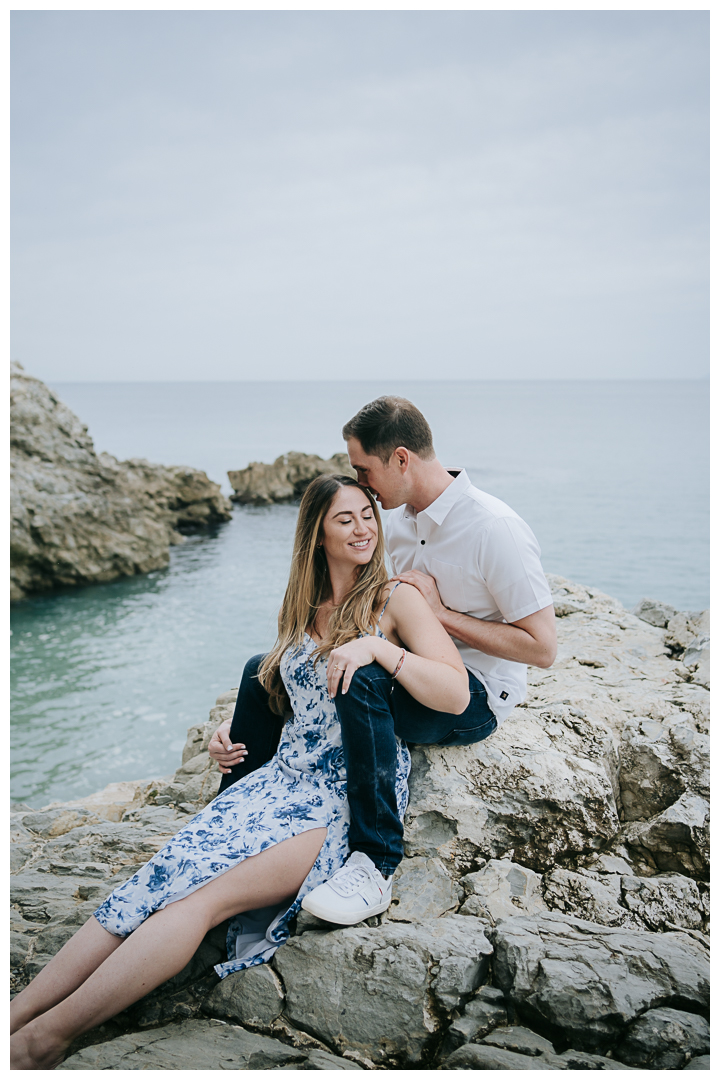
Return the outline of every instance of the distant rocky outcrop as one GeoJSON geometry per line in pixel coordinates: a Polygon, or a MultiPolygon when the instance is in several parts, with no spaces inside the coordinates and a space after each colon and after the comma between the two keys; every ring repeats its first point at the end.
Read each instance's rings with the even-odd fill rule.
{"type": "MultiPolygon", "coordinates": [[[[688,649],[708,615],[669,611],[661,625],[638,617],[601,592],[550,577],[558,614],[559,652],[553,669],[531,669],[528,698],[488,741],[470,747],[414,747],[404,860],[396,874],[390,910],[356,927],[336,928],[301,912],[293,935],[268,964],[218,980],[211,966],[224,958],[223,927],[212,930],[184,972],[75,1045],[62,1069],[274,1068],[491,1069],[709,1069],[708,691],[688,649]]],[[[48,961],[114,886],[122,882],[216,793],[220,777],[206,751],[212,731],[231,713],[237,689],[220,696],[207,721],[191,727],[178,771],[160,780],[117,784],[92,797],[39,810],[16,806],[12,815],[12,980],[19,989],[48,961]]]]}
{"type": "Polygon", "coordinates": [[[11,379],[11,598],[17,600],[31,593],[56,587],[106,582],[125,575],[148,572],[168,565],[170,545],[182,541],[181,532],[231,518],[231,505],[205,473],[191,468],[154,465],[140,458],[120,462],[107,453],[97,454],[87,429],[44,383],[27,375],[19,364],[13,364],[11,379]]]}
{"type": "Polygon", "coordinates": [[[355,471],[350,464],[347,454],[340,452],[326,460],[316,455],[291,452],[277,458],[272,464],[253,462],[245,469],[227,472],[234,493],[230,499],[241,504],[260,505],[288,502],[299,499],[310,482],[320,475],[336,473],[356,477],[355,471]]]}

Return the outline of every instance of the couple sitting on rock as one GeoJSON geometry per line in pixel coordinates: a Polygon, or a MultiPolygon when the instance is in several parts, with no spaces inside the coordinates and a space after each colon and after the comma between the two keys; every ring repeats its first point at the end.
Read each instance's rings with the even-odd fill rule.
{"type": "Polygon", "coordinates": [[[289,582],[281,609],[276,647],[246,664],[233,719],[216,731],[209,748],[224,774],[219,795],[107,900],[12,1003],[13,1069],[53,1068],[76,1037],[110,1018],[183,969],[209,929],[228,919],[228,961],[216,968],[221,977],[267,960],[289,935],[288,924],[301,907],[332,924],[352,925],[383,911],[390,905],[393,873],[400,861],[410,759],[405,741],[450,746],[485,740],[525,694],[527,664],[550,667],[555,655],[554,611],[532,531],[507,505],[473,487],[466,473],[446,471],[434,455],[430,428],[421,413],[406,399],[385,396],[364,407],[342,430],[358,482],[346,476],[320,476],[308,486],[300,506],[289,582]],[[388,581],[380,517],[373,497],[390,510],[387,542],[395,577],[388,581]]]}

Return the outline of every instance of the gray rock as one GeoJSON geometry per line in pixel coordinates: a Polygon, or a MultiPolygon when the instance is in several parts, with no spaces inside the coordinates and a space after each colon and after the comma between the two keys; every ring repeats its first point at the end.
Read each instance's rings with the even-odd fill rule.
{"type": "Polygon", "coordinates": [[[701,878],[709,876],[709,804],[706,798],[686,792],[678,800],[665,810],[646,821],[635,821],[624,826],[619,830],[616,841],[635,851],[658,870],[675,872],[691,877],[701,878]]]}
{"type": "Polygon", "coordinates": [[[684,1071],[691,1070],[710,1070],[710,1055],[702,1055],[692,1059],[685,1067],[684,1071]]]}
{"type": "Polygon", "coordinates": [[[619,779],[625,820],[631,821],[650,818],[669,808],[685,793],[709,798],[709,737],[697,729],[697,724],[689,715],[680,713],[661,722],[650,719],[630,720],[623,733],[620,749],[620,770],[619,779]]]}
{"type": "Polygon", "coordinates": [[[574,1070],[627,1070],[633,1068],[622,1063],[606,1057],[573,1050],[568,1050],[559,1056],[561,1060],[567,1063],[564,1067],[574,1070]]]}
{"type": "Polygon", "coordinates": [[[710,1033],[708,1021],[704,1017],[672,1008],[650,1009],[631,1024],[621,1042],[614,1048],[614,1057],[631,1066],[658,1069],[683,1069],[692,1057],[708,1054],[710,1049],[710,1033]]]}
{"type": "Polygon", "coordinates": [[[33,870],[24,870],[20,873],[10,877],[11,902],[29,922],[47,923],[53,916],[59,915],[64,917],[81,902],[77,897],[79,887],[82,883],[82,879],[43,873],[33,870]]]}
{"type": "Polygon", "coordinates": [[[314,455],[292,452],[277,458],[272,464],[253,462],[245,469],[227,472],[234,493],[231,500],[242,504],[263,505],[293,501],[300,498],[308,484],[318,476],[328,474],[341,474],[356,478],[355,470],[350,466],[348,454],[340,452],[326,460],[314,455]]]}
{"type": "Polygon", "coordinates": [[[320,933],[324,933],[329,932],[334,929],[342,929],[341,924],[331,924],[325,920],[319,919],[303,909],[301,909],[296,917],[295,934],[299,935],[309,931],[314,931],[320,933]]]}
{"type": "Polygon", "coordinates": [[[600,874],[585,870],[575,871],[557,868],[543,877],[544,897],[547,907],[592,922],[607,926],[626,926],[638,929],[646,929],[642,921],[622,904],[621,876],[616,874],[600,874]]]}
{"type": "Polygon", "coordinates": [[[470,1042],[478,1042],[499,1026],[507,1025],[507,1012],[502,991],[490,986],[484,986],[466,1003],[462,1016],[452,1021],[445,1035],[440,1056],[446,1057],[461,1045],[470,1042]]]}
{"type": "Polygon", "coordinates": [[[706,951],[692,938],[683,933],[654,934],[599,925],[551,914],[533,918],[521,916],[499,924],[487,932],[496,949],[493,961],[494,977],[522,1017],[534,1025],[556,1030],[577,1049],[594,1051],[608,1049],[629,1025],[643,1013],[671,1001],[699,1011],[707,1010],[709,999],[709,966],[706,951]]]}
{"type": "Polygon", "coordinates": [[[619,824],[614,786],[617,767],[613,738],[605,726],[589,717],[573,718],[565,707],[553,707],[546,710],[517,709],[489,740],[467,747],[414,747],[410,782],[411,800],[406,818],[405,841],[407,855],[440,856],[450,868],[462,869],[465,859],[476,866],[478,858],[502,859],[513,852],[512,860],[537,871],[549,868],[561,857],[599,849],[617,834],[619,824]]]}
{"type": "Polygon", "coordinates": [[[302,1051],[258,1034],[214,1020],[189,1020],[148,1031],[126,1035],[84,1048],[65,1060],[58,1069],[113,1070],[197,1070],[220,1069],[262,1070],[288,1067],[352,1069],[359,1068],[356,1064],[316,1051],[302,1051]]]}
{"type": "Polygon", "coordinates": [[[228,1019],[254,1028],[269,1029],[275,1019],[282,1013],[284,1004],[284,995],[282,986],[273,969],[265,964],[226,976],[203,1002],[202,1009],[208,1015],[217,1018],[228,1019]]]}
{"type": "Polygon", "coordinates": [[[686,667],[692,672],[691,680],[708,689],[710,688],[710,643],[709,636],[703,636],[692,641],[683,655],[682,660],[686,667]]]}
{"type": "Polygon", "coordinates": [[[642,598],[633,610],[633,614],[644,621],[654,626],[666,628],[670,620],[677,614],[677,610],[669,605],[647,598],[642,598]]]}
{"type": "Polygon", "coordinates": [[[669,620],[665,637],[665,643],[673,652],[678,653],[687,649],[695,639],[709,635],[710,629],[710,615],[709,610],[698,612],[678,612],[669,620]]]}
{"type": "Polygon", "coordinates": [[[83,808],[60,808],[52,809],[25,814],[22,819],[23,826],[31,832],[45,839],[49,839],[66,834],[80,825],[90,822],[97,822],[98,818],[83,808]]]}
{"type": "Polygon", "coordinates": [[[531,914],[542,913],[548,910],[543,896],[541,875],[508,859],[489,861],[481,870],[463,877],[460,882],[465,890],[466,898],[460,913],[486,918],[493,924],[497,921],[520,913],[531,914]]]}
{"type": "Polygon", "coordinates": [[[322,1050],[310,1050],[305,1061],[281,1067],[287,1069],[295,1068],[299,1070],[361,1070],[362,1066],[349,1059],[336,1056],[322,1050]]]}
{"type": "Polygon", "coordinates": [[[440,959],[439,969],[432,985],[435,1001],[449,1013],[457,1009],[481,982],[488,969],[486,955],[481,954],[473,961],[464,956],[451,955],[440,959]]]}
{"type": "Polygon", "coordinates": [[[446,1058],[459,1047],[468,1043],[481,1041],[484,1036],[492,1031],[496,1025],[490,1018],[493,1012],[497,1014],[500,1010],[495,1010],[490,1006],[485,1006],[489,1017],[485,1020],[481,1017],[465,1015],[453,1021],[445,1034],[440,1055],[441,1060],[446,1058]]]}
{"type": "Polygon", "coordinates": [[[706,925],[705,904],[696,882],[677,873],[662,873],[649,878],[640,878],[630,875],[596,872],[586,869],[572,871],[558,868],[543,877],[544,898],[548,908],[606,926],[625,926],[629,928],[658,931],[681,928],[703,930],[706,925]]]}
{"type": "Polygon", "coordinates": [[[533,1057],[550,1054],[554,1054],[554,1048],[551,1042],[525,1027],[508,1027],[493,1031],[483,1039],[483,1044],[507,1050],[515,1053],[533,1057]]]}
{"type": "Polygon", "coordinates": [[[478,995],[470,1000],[465,1006],[464,1015],[478,1022],[477,1034],[473,1038],[481,1039],[497,1027],[506,1025],[508,1020],[506,1005],[502,1002],[494,1002],[486,1000],[478,995]]]}
{"type": "Polygon", "coordinates": [[[106,581],[167,566],[170,544],[183,540],[178,530],[230,519],[230,504],[203,472],[182,467],[155,466],[139,459],[121,463],[108,454],[97,455],[86,428],[41,381],[26,375],[20,364],[11,365],[11,598],[15,601],[30,593],[55,587],[106,581]]]}
{"type": "Polygon", "coordinates": [[[393,900],[386,917],[390,920],[407,922],[420,921],[444,915],[457,909],[460,896],[460,890],[442,861],[437,858],[416,857],[404,859],[395,874],[393,881],[393,900]]]}
{"type": "Polygon", "coordinates": [[[32,856],[33,852],[33,845],[30,843],[21,843],[13,843],[11,847],[10,858],[10,870],[11,874],[15,874],[19,872],[32,856]]]}
{"type": "Polygon", "coordinates": [[[705,901],[696,882],[680,874],[668,872],[659,874],[651,878],[621,877],[622,902],[649,930],[658,931],[680,927],[701,930],[706,929],[708,913],[705,901]]]}
{"type": "Polygon", "coordinates": [[[30,938],[26,935],[15,931],[11,931],[10,938],[10,964],[11,968],[17,968],[25,962],[30,946],[30,938]]]}
{"type": "Polygon", "coordinates": [[[548,1057],[529,1057],[523,1054],[516,1054],[504,1049],[482,1044],[469,1043],[456,1050],[438,1067],[442,1070],[458,1069],[473,1070],[539,1070],[562,1069],[569,1067],[558,1056],[548,1057]]]}
{"type": "Polygon", "coordinates": [[[483,981],[491,950],[480,923],[470,918],[453,915],[437,920],[415,924],[385,923],[376,929],[354,927],[321,935],[309,932],[290,940],[275,956],[273,963],[283,982],[286,994],[285,1017],[340,1052],[353,1049],[379,1064],[394,1062],[419,1063],[446,1021],[446,1012],[467,988],[468,994],[483,981]]]}

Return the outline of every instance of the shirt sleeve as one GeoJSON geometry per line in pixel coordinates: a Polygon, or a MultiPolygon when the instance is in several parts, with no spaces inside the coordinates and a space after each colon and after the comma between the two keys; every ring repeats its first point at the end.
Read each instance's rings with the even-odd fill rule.
{"type": "Polygon", "coordinates": [[[508,623],[515,622],[552,604],[552,596],[540,560],[540,549],[537,539],[528,525],[520,517],[505,517],[494,520],[481,534],[478,550],[478,569],[502,616],[508,623]]]}

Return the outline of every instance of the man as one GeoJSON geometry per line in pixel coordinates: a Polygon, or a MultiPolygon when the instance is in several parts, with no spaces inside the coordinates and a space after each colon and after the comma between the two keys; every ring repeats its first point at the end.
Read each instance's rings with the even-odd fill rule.
{"type": "MultiPolygon", "coordinates": [[[[418,588],[457,646],[468,671],[471,701],[462,715],[437,712],[418,703],[377,663],[356,670],[347,693],[336,697],[347,769],[351,856],[341,871],[303,899],[303,908],[328,921],[350,925],[388,908],[391,899],[393,874],[402,857],[402,826],[395,802],[396,735],[416,744],[466,745],[486,739],[526,695],[526,664],[549,668],[556,654],[554,613],[550,591],[541,566],[537,541],[526,523],[503,502],[473,487],[465,471],[447,471],[435,457],[430,428],[419,410],[403,397],[381,397],[362,408],[342,429],[352,466],[385,510],[393,510],[386,527],[387,545],[396,579],[418,588]]],[[[269,712],[264,694],[255,677],[259,656],[247,665],[232,724],[220,727],[208,748],[223,770],[231,768],[221,787],[263,764],[275,750],[282,723],[269,712]],[[249,751],[237,743],[247,737],[249,751]]]]}

